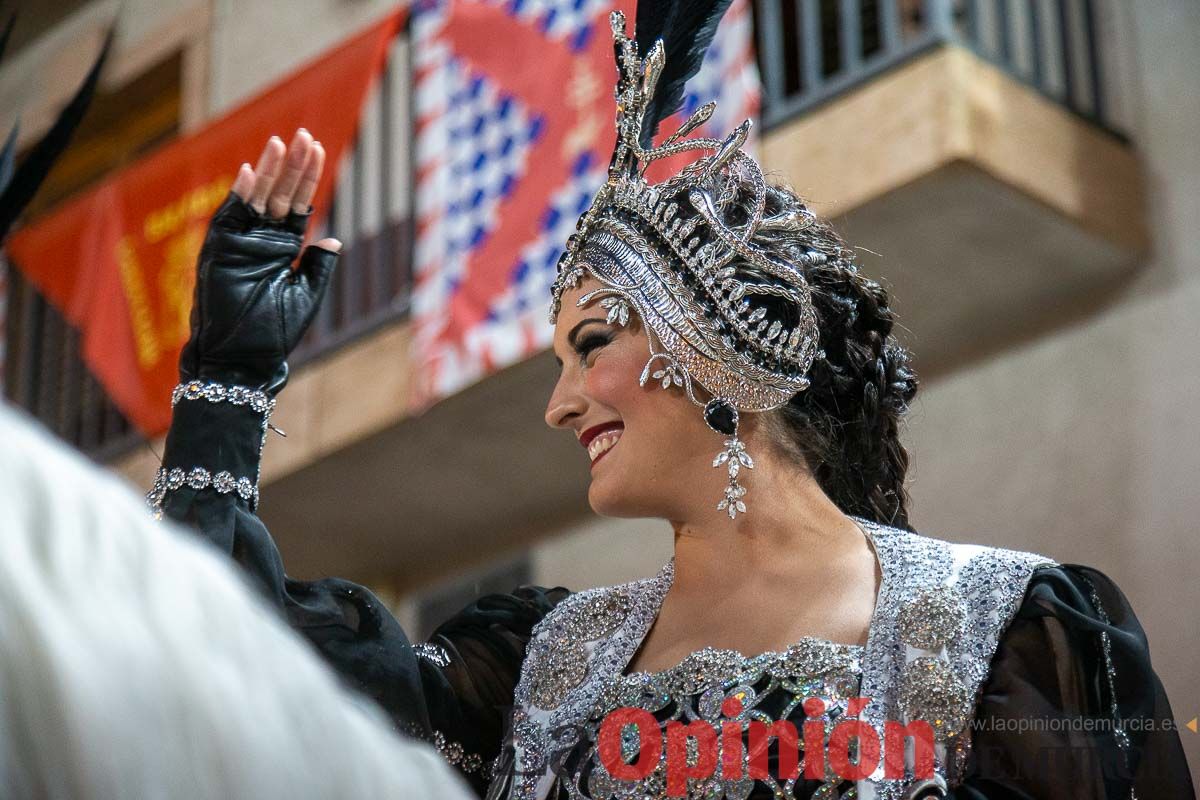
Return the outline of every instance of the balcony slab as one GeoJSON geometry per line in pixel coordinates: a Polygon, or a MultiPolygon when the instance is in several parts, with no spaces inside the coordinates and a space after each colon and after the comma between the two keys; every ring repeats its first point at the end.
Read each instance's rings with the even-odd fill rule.
{"type": "Polygon", "coordinates": [[[1132,147],[964,49],[948,45],[920,57],[790,123],[777,126],[763,138],[763,161],[775,179],[788,183],[836,226],[850,244],[862,248],[862,268],[890,288],[903,327],[901,338],[915,351],[918,363],[930,376],[1023,340],[1096,304],[1133,272],[1148,250],[1141,167],[1132,147]]]}

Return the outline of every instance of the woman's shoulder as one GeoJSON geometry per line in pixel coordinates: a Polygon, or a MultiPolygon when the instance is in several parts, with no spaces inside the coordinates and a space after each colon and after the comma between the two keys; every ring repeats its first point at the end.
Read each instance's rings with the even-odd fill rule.
{"type": "Polygon", "coordinates": [[[608,630],[616,627],[631,613],[655,604],[651,600],[661,597],[669,586],[673,575],[673,558],[655,575],[618,584],[589,588],[574,592],[560,602],[542,621],[534,633],[553,627],[574,630],[588,639],[596,638],[595,633],[600,629],[608,630]]]}
{"type": "Polygon", "coordinates": [[[1073,562],[1064,562],[1040,552],[967,541],[959,541],[907,530],[892,529],[910,539],[906,546],[919,553],[937,553],[954,567],[950,572],[959,579],[982,585],[992,585],[1002,582],[1013,583],[1019,576],[1026,597],[1039,592],[1050,592],[1061,595],[1071,595],[1076,601],[1086,597],[1093,604],[1100,603],[1099,598],[1111,597],[1118,598],[1122,606],[1128,603],[1114,580],[1099,567],[1073,562]]]}
{"type": "Polygon", "coordinates": [[[1044,567],[1057,566],[1058,562],[1053,558],[1037,552],[964,541],[959,537],[941,533],[931,533],[896,527],[863,518],[855,517],[871,539],[880,558],[919,567],[923,564],[927,569],[919,571],[929,574],[992,576],[997,578],[1009,576],[1015,571],[1025,573],[1044,567]]]}

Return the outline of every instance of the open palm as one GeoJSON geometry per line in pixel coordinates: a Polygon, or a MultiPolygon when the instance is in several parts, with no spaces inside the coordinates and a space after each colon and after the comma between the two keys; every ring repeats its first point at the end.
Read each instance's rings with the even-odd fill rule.
{"type": "Polygon", "coordinates": [[[179,360],[182,381],[201,379],[265,389],[274,395],[286,384],[288,372],[286,360],[314,318],[331,278],[341,244],[336,239],[324,239],[300,252],[311,203],[324,166],[324,149],[302,128],[287,147],[277,136],[269,139],[255,168],[242,164],[228,198],[212,218],[198,261],[190,335],[179,360]]]}

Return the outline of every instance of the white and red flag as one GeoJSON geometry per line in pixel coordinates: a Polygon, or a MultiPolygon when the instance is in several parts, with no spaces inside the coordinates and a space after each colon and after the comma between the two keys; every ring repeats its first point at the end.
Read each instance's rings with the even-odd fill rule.
{"type": "MultiPolygon", "coordinates": [[[[430,0],[412,9],[416,77],[416,240],[412,310],[414,326],[415,406],[424,407],[546,347],[552,337],[546,314],[558,257],[577,220],[603,182],[615,140],[613,94],[616,75],[608,14],[618,7],[634,20],[633,2],[599,0],[430,0]]],[[[683,116],[709,100],[717,100],[718,111],[701,132],[723,138],[746,118],[758,118],[760,94],[748,0],[736,0],[723,19],[700,72],[688,84],[683,116]]],[[[668,133],[676,128],[668,120],[660,128],[668,133]]]]}

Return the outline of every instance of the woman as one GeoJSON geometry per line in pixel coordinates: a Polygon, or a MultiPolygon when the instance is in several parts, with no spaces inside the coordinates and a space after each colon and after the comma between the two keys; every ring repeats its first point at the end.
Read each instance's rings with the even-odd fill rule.
{"type": "Polygon", "coordinates": [[[243,563],[341,673],[387,708],[399,726],[434,741],[481,793],[494,798],[725,797],[1180,797],[1192,789],[1166,698],[1149,662],[1145,636],[1120,591],[1097,571],[1026,553],[942,542],[909,531],[903,481],[908,460],[896,431],[918,385],[897,342],[886,292],[857,272],[850,251],[790,191],[767,186],[757,164],[741,150],[748,124],[722,140],[685,138],[713,109],[705,107],[657,148],[650,145],[658,123],[672,113],[724,7],[693,5],[676,15],[642,4],[635,42],[626,38],[622,16],[612,18],[618,59],[618,137],[609,177],[566,247],[553,295],[554,350],[563,368],[547,407],[546,422],[576,434],[592,462],[589,502],[602,515],[665,517],[675,528],[675,556],[653,579],[578,593],[533,587],[480,599],[416,647],[370,593],[346,581],[297,582],[288,579],[255,510],[258,457],[274,395],[286,381],[286,357],[312,316],[333,263],[337,242],[317,243],[291,272],[323,155],[305,131],[286,149],[273,139],[255,170],[243,165],[230,199],[217,214],[201,256],[191,339],[183,354],[174,420],[151,502],[168,515],[191,522],[243,563]],[[674,155],[686,160],[671,178],[651,185],[643,176],[651,163],[674,155]]]}

